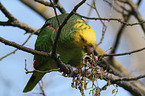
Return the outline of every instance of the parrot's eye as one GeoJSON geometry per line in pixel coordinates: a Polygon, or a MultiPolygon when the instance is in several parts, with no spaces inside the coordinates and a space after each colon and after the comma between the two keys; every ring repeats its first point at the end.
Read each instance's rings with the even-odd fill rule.
{"type": "Polygon", "coordinates": [[[90,45],[90,47],[93,47],[93,45],[90,45]]]}
{"type": "Polygon", "coordinates": [[[82,36],[81,39],[84,43],[85,41],[83,37],[82,36]]]}

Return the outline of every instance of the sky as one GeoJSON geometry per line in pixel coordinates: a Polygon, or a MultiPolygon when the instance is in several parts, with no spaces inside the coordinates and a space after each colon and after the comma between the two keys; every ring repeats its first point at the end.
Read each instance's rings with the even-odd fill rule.
{"type": "MultiPolygon", "coordinates": [[[[32,70],[33,55],[22,51],[20,50],[16,52],[16,53],[9,56],[1,61],[0,62],[0,91],[0,96],[39,96],[39,86],[35,86],[37,87],[31,92],[27,93],[23,93],[22,91],[31,75],[32,74],[25,74],[25,59],[27,64],[27,69],[32,70]]],[[[71,87],[72,78],[65,77],[61,76],[61,73],[57,72],[53,72],[46,74],[44,78],[43,77],[44,83],[45,93],[49,96],[60,96],[61,93],[61,96],[81,96],[81,95],[79,91],[71,87]]],[[[7,9],[10,12],[19,20],[35,28],[41,28],[45,22],[45,20],[29,8],[23,4],[18,0],[0,0],[1,2],[7,9]]],[[[26,40],[29,35],[30,34],[24,34],[25,32],[24,30],[14,27],[0,26],[0,37],[2,37],[8,40],[21,44],[26,40]]],[[[81,0],[74,0],[70,1],[66,0],[60,0],[62,5],[63,5],[67,12],[70,12],[75,4],[81,0]]],[[[1,57],[14,50],[15,48],[5,45],[4,44],[0,42],[0,57],[1,57]]],[[[102,29],[100,29],[101,24],[99,23],[98,22],[100,21],[93,21],[88,24],[97,32],[101,32],[102,29]],[[94,22],[97,22],[98,26],[95,25],[94,22]]],[[[37,36],[33,35],[26,44],[25,46],[33,49],[37,36]]],[[[112,90],[116,87],[112,86],[105,91],[101,91],[101,96],[114,96],[114,94],[112,94],[112,90]]],[[[118,90],[118,94],[115,96],[131,96],[130,93],[119,87],[118,90]]],[[[142,4],[139,9],[139,10],[145,20],[145,16],[144,9],[145,1],[143,0],[142,4]]],[[[79,14],[80,13],[86,15],[87,7],[86,9],[87,4],[78,9],[79,14]]],[[[6,21],[7,19],[0,10],[0,21],[6,21]]],[[[97,82],[100,87],[104,85],[106,82],[102,80],[97,80],[97,82]]],[[[104,4],[100,0],[98,5],[99,9],[104,4]]],[[[107,43],[100,45],[105,48],[109,48],[107,43]]],[[[106,11],[108,12],[102,12],[102,16],[104,16],[110,12],[111,11],[106,11]]],[[[101,34],[97,34],[97,41],[99,41],[101,34]]],[[[109,33],[106,33],[108,38],[110,37],[109,33]]],[[[109,6],[104,6],[102,9],[106,8],[109,6]]],[[[86,94],[88,94],[85,96],[89,96],[87,90],[86,94]]],[[[107,29],[109,30],[113,29],[109,27],[111,29],[107,29]]],[[[110,41],[112,41],[111,38],[110,41]]],[[[101,8],[100,11],[101,12],[101,8]]]]}

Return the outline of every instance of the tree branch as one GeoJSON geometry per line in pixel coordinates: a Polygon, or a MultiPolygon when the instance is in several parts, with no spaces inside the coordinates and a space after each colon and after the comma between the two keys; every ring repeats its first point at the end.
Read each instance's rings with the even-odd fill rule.
{"type": "Polygon", "coordinates": [[[125,21],[122,21],[122,19],[114,18],[100,18],[90,17],[84,16],[78,13],[75,12],[73,13],[83,18],[90,20],[102,20],[110,22],[111,21],[116,21],[127,26],[132,26],[145,23],[145,21],[140,22],[136,23],[129,23],[125,21]]]}
{"type": "MultiPolygon", "coordinates": [[[[123,25],[120,28],[118,32],[114,43],[112,49],[110,53],[112,54],[115,53],[118,47],[120,41],[120,39],[127,24],[123,23],[123,25]]],[[[127,15],[121,14],[124,15],[124,22],[128,22],[133,12],[133,10],[129,11],[127,15]]],[[[137,7],[140,5],[140,1],[137,3],[137,7]]],[[[113,58],[113,56],[110,56],[109,58],[110,60],[113,58]]],[[[133,23],[138,25],[138,23],[133,23]]],[[[143,21],[139,22],[141,24],[141,22],[143,22],[143,21]]],[[[145,23],[145,22],[144,22],[145,23]]]]}
{"type": "Polygon", "coordinates": [[[9,41],[1,37],[0,38],[0,42],[5,43],[3,44],[8,45],[19,49],[32,54],[35,55],[49,56],[51,55],[45,52],[42,52],[28,48],[18,44],[14,42],[9,41]]]}
{"type": "MultiPolygon", "coordinates": [[[[52,9],[52,8],[45,6],[44,5],[34,1],[35,0],[20,0],[21,2],[30,8],[34,11],[39,15],[45,19],[46,20],[49,18],[54,16],[54,14],[52,13],[54,13],[52,9]],[[51,14],[50,15],[50,13],[51,13],[51,14]]],[[[43,0],[41,0],[41,1],[42,1],[43,0]]]]}
{"type": "Polygon", "coordinates": [[[145,50],[145,46],[144,48],[142,48],[135,50],[123,53],[117,54],[104,54],[99,56],[99,57],[112,56],[117,56],[130,55],[135,53],[140,52],[144,50],[145,50]]]}
{"type": "MultiPolygon", "coordinates": [[[[0,58],[0,61],[10,55],[16,52],[18,49],[15,49],[15,50],[11,52],[0,58]]],[[[23,42],[22,46],[26,44],[30,38],[34,33],[35,32],[31,33],[24,43],[23,42]]]]}
{"type": "Polygon", "coordinates": [[[140,79],[145,78],[145,74],[143,75],[142,75],[135,77],[122,77],[114,80],[114,82],[121,81],[135,81],[140,79]]]}
{"type": "MultiPolygon", "coordinates": [[[[58,7],[58,9],[62,14],[66,13],[65,8],[64,10],[63,6],[60,5],[59,1],[54,5],[57,9],[58,7]]],[[[44,0],[35,0],[35,1],[45,5],[46,6],[53,7],[52,3],[49,2],[44,0]]]]}
{"type": "Polygon", "coordinates": [[[2,25],[2,26],[14,26],[14,27],[18,27],[18,28],[24,29],[27,33],[32,33],[32,32],[35,32],[35,34],[38,34],[39,33],[39,31],[38,32],[37,29],[30,26],[25,23],[19,21],[18,19],[15,18],[11,13],[7,11],[7,9],[0,3],[0,9],[8,19],[8,21],[7,22],[2,22],[0,21],[0,25],[2,25]],[[37,32],[36,31],[37,31],[37,32]]]}
{"type": "MultiPolygon", "coordinates": [[[[139,7],[135,4],[134,4],[132,0],[128,0],[124,3],[127,3],[132,9],[132,15],[134,15],[138,21],[139,22],[143,22],[143,19],[137,8],[139,7]]],[[[145,24],[143,23],[139,25],[141,26],[141,27],[144,33],[145,33],[145,24]]],[[[139,3],[141,2],[139,1],[138,1],[139,3]]]]}

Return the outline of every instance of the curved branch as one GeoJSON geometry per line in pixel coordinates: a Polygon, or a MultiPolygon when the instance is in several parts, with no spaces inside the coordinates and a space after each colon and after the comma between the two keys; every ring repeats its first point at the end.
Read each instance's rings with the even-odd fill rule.
{"type": "Polygon", "coordinates": [[[145,46],[144,48],[142,48],[128,52],[117,54],[104,54],[99,56],[99,57],[102,56],[100,57],[111,56],[117,56],[130,55],[134,53],[135,53],[145,50],[145,46]]]}
{"type": "MultiPolygon", "coordinates": [[[[36,2],[33,0],[19,0],[28,7],[30,8],[42,17],[46,20],[49,18],[54,16],[54,14],[52,13],[54,13],[52,9],[52,8],[45,6],[43,5],[45,4],[41,4],[37,2],[36,2]],[[50,13],[51,13],[51,14],[50,15],[50,13]]],[[[42,1],[43,0],[41,0],[41,1],[42,1]]]]}
{"type": "Polygon", "coordinates": [[[0,38],[0,42],[5,43],[3,44],[8,45],[19,49],[32,54],[35,55],[49,56],[50,56],[50,54],[45,52],[41,52],[36,50],[34,50],[30,48],[25,47],[14,42],[9,41],[1,37],[0,38]]]}
{"type": "MultiPolygon", "coordinates": [[[[59,0],[55,5],[56,9],[57,7],[58,9],[62,14],[66,13],[65,8],[64,10],[63,6],[60,5],[59,0]]],[[[35,1],[45,5],[46,6],[53,7],[53,4],[47,1],[43,0],[35,0],[35,1]]]]}
{"type": "Polygon", "coordinates": [[[145,23],[145,21],[140,22],[136,23],[129,23],[126,21],[122,21],[122,19],[114,18],[101,18],[89,17],[81,15],[78,13],[75,12],[73,13],[83,18],[90,20],[102,20],[110,22],[111,21],[116,21],[122,23],[120,24],[125,24],[127,26],[132,26],[136,25],[143,24],[145,23]]]}
{"type": "Polygon", "coordinates": [[[7,10],[0,2],[0,9],[8,19],[8,21],[6,22],[1,22],[0,20],[0,25],[5,26],[12,26],[20,28],[25,30],[27,32],[25,33],[30,33],[35,32],[36,35],[37,33],[38,35],[39,31],[37,31],[37,29],[30,26],[25,23],[21,22],[17,19],[8,11],[7,10]]]}
{"type": "MultiPolygon", "coordinates": [[[[15,50],[11,52],[0,58],[0,61],[10,55],[15,53],[18,49],[15,49],[15,50]]],[[[30,38],[34,33],[35,32],[31,33],[24,43],[23,42],[22,46],[26,44],[30,38]]]]}
{"type": "Polygon", "coordinates": [[[21,29],[23,29],[27,32],[25,33],[31,33],[36,32],[34,34],[38,35],[39,34],[39,30],[36,28],[34,28],[30,26],[23,22],[18,21],[20,20],[15,19],[14,21],[2,22],[0,20],[0,25],[3,26],[10,26],[17,27],[21,29]]]}
{"type": "MultiPolygon", "coordinates": [[[[132,0],[128,0],[124,2],[127,3],[132,9],[132,14],[138,21],[139,22],[143,22],[143,19],[138,9],[137,10],[138,6],[138,5],[134,4],[132,0]]],[[[140,24],[140,25],[144,33],[145,33],[145,24],[143,23],[140,24]]],[[[142,1],[139,0],[138,2],[140,2],[138,4],[142,1]]]]}
{"type": "Polygon", "coordinates": [[[145,78],[145,74],[143,75],[142,75],[135,77],[122,77],[114,80],[114,82],[121,81],[135,81],[140,79],[145,78]]]}
{"type": "MultiPolygon", "coordinates": [[[[115,53],[118,47],[121,37],[126,26],[128,25],[127,22],[129,21],[130,18],[133,12],[133,10],[129,11],[127,15],[124,16],[124,22],[126,22],[126,23],[124,23],[123,22],[118,32],[114,43],[112,49],[110,53],[113,54],[115,53]]],[[[145,23],[144,21],[143,21],[136,23],[130,25],[136,25],[145,23]]],[[[140,0],[137,4],[137,8],[140,4],[140,0]]],[[[109,59],[111,60],[113,58],[112,55],[109,59]]],[[[135,5],[135,4],[134,3],[134,5],[135,5]]]]}

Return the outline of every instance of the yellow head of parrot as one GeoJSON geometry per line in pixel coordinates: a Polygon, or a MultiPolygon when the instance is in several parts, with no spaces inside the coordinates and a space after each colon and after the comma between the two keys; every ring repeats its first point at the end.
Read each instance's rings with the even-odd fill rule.
{"type": "Polygon", "coordinates": [[[73,30],[77,33],[74,34],[75,37],[73,42],[78,46],[82,48],[83,50],[89,54],[92,52],[94,47],[95,47],[96,41],[96,35],[93,29],[87,24],[82,20],[77,20],[80,22],[76,24],[75,24],[74,28],[78,30],[73,30]]]}

